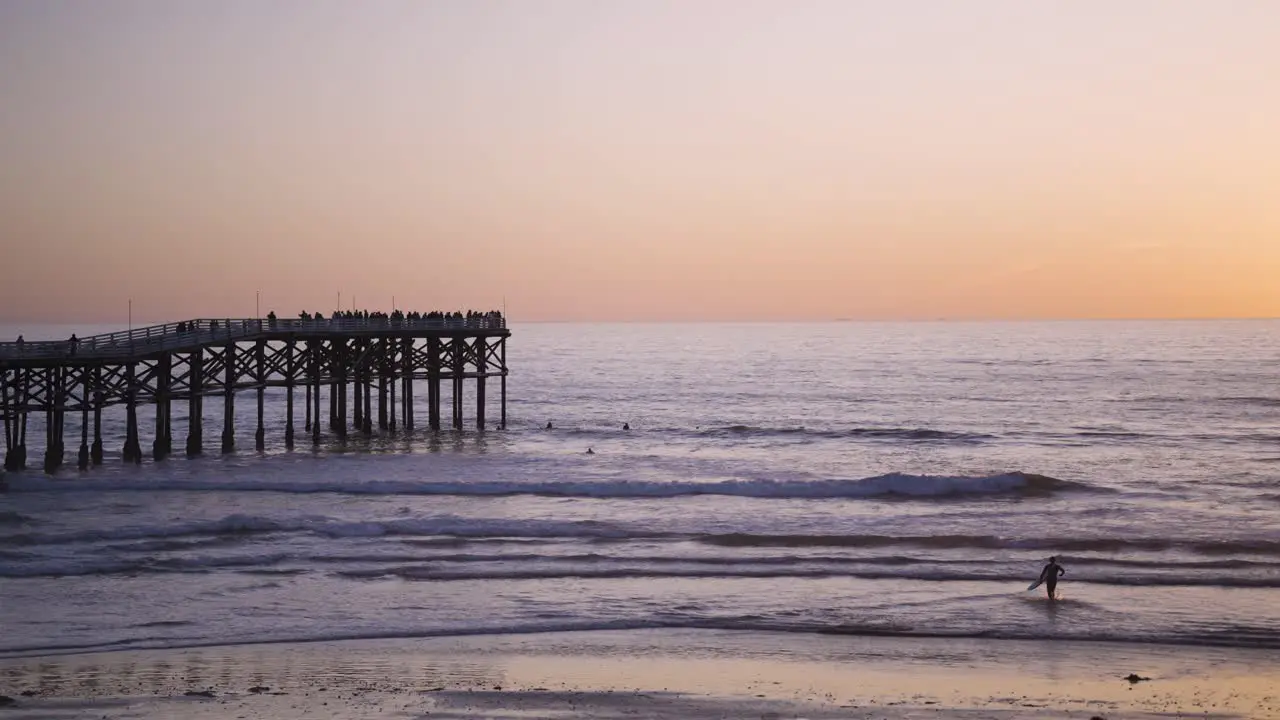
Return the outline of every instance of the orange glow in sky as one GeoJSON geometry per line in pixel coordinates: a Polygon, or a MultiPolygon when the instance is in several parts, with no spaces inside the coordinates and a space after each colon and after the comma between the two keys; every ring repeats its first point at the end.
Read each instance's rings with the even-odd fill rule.
{"type": "Polygon", "coordinates": [[[1280,316],[1280,2],[1161,0],[1051,2],[1047,0],[618,0],[258,1],[59,3],[15,0],[0,6],[0,319],[93,322],[121,321],[132,298],[135,319],[253,315],[255,298],[284,316],[350,304],[379,309],[494,308],[505,302],[515,320],[718,320],[1280,316]]]}

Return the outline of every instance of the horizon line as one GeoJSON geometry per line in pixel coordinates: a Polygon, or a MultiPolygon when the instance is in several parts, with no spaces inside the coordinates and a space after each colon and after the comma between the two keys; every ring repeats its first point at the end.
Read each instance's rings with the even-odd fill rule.
{"type": "MultiPolygon", "coordinates": [[[[1133,316],[1111,317],[1086,316],[1074,317],[981,317],[893,318],[889,317],[845,318],[736,319],[522,319],[505,318],[509,324],[629,324],[668,325],[699,324],[789,324],[876,323],[1034,323],[1061,322],[1117,322],[1272,321],[1280,320],[1280,315],[1260,315],[1256,316],[1133,316]]],[[[46,326],[75,326],[79,325],[114,326],[115,321],[20,319],[0,317],[0,325],[28,324],[46,326]]],[[[209,319],[248,320],[263,319],[250,316],[229,316],[201,315],[179,320],[166,320],[134,319],[133,328],[140,328],[188,320],[209,319]]],[[[122,323],[120,327],[127,327],[128,323],[122,323]]]]}

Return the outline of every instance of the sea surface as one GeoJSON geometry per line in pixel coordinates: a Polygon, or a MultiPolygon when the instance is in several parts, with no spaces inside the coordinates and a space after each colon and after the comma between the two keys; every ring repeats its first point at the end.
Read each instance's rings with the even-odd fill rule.
{"type": "MultiPolygon", "coordinates": [[[[253,396],[240,396],[237,453],[221,457],[212,434],[204,458],[183,458],[185,402],[174,407],[174,458],[135,466],[122,463],[123,411],[106,412],[108,462],[83,474],[74,468],[79,416],[67,417],[68,468],[50,478],[40,473],[42,419],[31,420],[28,472],[8,474],[0,502],[0,656],[308,640],[657,628],[771,631],[781,638],[820,634],[1069,639],[1280,649],[1280,321],[712,324],[515,324],[509,342],[509,428],[362,438],[285,450],[282,391],[269,392],[266,452],[253,452],[253,396]],[[1051,554],[1067,569],[1056,604],[1026,589],[1051,554]]],[[[86,336],[100,328],[28,327],[26,339],[86,336]]],[[[205,427],[220,427],[220,403],[207,402],[205,427]]],[[[474,424],[474,387],[467,386],[467,421],[474,424]]],[[[425,391],[419,390],[416,415],[425,426],[425,391]]],[[[150,445],[148,412],[140,420],[145,451],[150,445]]],[[[497,418],[497,394],[491,390],[488,417],[497,418]]]]}

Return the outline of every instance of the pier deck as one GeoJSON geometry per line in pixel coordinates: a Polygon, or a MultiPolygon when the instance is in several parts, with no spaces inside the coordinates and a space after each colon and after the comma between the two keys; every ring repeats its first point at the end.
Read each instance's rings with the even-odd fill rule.
{"type": "Polygon", "coordinates": [[[5,429],[5,469],[17,471],[26,467],[28,418],[31,413],[45,413],[45,470],[52,473],[63,464],[65,413],[81,413],[80,468],[103,462],[102,408],[125,405],[127,430],[121,454],[126,462],[141,462],[137,407],[155,405],[155,439],[151,454],[158,461],[172,452],[172,402],[188,402],[187,455],[203,452],[203,403],[206,396],[223,398],[222,452],[235,449],[234,404],[237,392],[257,391],[257,449],[263,449],[265,388],[285,387],[285,446],[295,444],[295,388],[304,388],[305,428],[315,444],[321,443],[322,394],[328,396],[330,432],[341,438],[351,429],[371,435],[375,427],[389,433],[412,428],[414,380],[427,382],[429,426],[440,430],[441,382],[452,382],[452,426],[462,429],[464,381],[475,382],[476,428],[485,428],[486,382],[491,376],[500,379],[500,427],[506,426],[506,340],[510,335],[503,317],[491,313],[469,318],[197,319],[69,340],[0,343],[0,409],[5,429]]]}

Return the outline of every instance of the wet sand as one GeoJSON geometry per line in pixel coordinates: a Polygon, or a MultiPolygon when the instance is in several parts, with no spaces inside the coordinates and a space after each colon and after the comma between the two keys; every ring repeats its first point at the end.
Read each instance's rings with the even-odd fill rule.
{"type": "Polygon", "coordinates": [[[149,720],[164,718],[611,718],[634,717],[707,718],[1138,718],[1173,717],[1280,718],[1280,666],[1267,651],[1087,643],[844,636],[653,630],[222,646],[176,650],[144,650],[0,659],[0,694],[13,700],[0,708],[0,718],[99,718],[149,720]]]}

